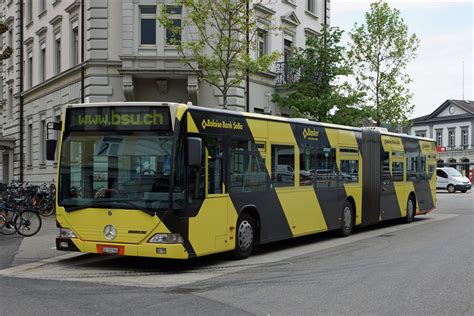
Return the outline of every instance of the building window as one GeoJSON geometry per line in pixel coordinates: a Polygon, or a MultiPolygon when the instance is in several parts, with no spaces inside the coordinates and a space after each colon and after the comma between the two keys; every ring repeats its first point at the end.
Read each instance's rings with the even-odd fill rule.
{"type": "Polygon", "coordinates": [[[33,21],[32,20],[32,2],[34,1],[30,0],[27,0],[26,13],[26,18],[27,22],[33,21]]]}
{"type": "Polygon", "coordinates": [[[453,129],[448,131],[448,146],[455,146],[455,130],[453,129]]]}
{"type": "Polygon", "coordinates": [[[156,12],[156,6],[140,6],[140,36],[141,42],[140,40],[141,45],[156,45],[156,21],[157,17],[156,12]]]}
{"type": "Polygon", "coordinates": [[[46,159],[46,135],[47,131],[46,126],[46,121],[45,119],[41,119],[40,124],[39,138],[40,156],[40,163],[43,164],[45,163],[46,159]]]}
{"type": "Polygon", "coordinates": [[[46,0],[39,0],[39,12],[37,13],[41,14],[44,11],[46,10],[46,0]]]}
{"type": "Polygon", "coordinates": [[[468,144],[468,130],[469,129],[466,128],[462,129],[462,144],[463,146],[467,146],[468,144]]]}
{"type": "Polygon", "coordinates": [[[72,66],[78,65],[79,63],[79,32],[77,22],[74,25],[73,23],[72,34],[72,66]]]}
{"type": "Polygon", "coordinates": [[[40,51],[39,70],[39,77],[40,83],[44,81],[46,77],[46,44],[47,43],[44,42],[40,43],[40,51]]]}
{"type": "Polygon", "coordinates": [[[32,147],[33,140],[32,142],[33,134],[33,126],[31,122],[29,125],[28,123],[27,134],[27,165],[31,167],[32,166],[33,156],[33,145],[32,147]]]}
{"type": "Polygon", "coordinates": [[[443,146],[443,130],[436,130],[436,137],[437,145],[439,146],[443,146]]]}
{"type": "Polygon", "coordinates": [[[415,131],[415,136],[420,137],[426,137],[426,132],[424,131],[417,131],[416,133],[415,131]]]}
{"type": "MultiPolygon", "coordinates": [[[[180,6],[167,6],[166,9],[168,16],[171,20],[174,28],[177,30],[181,29],[182,11],[182,7],[180,6]]],[[[181,40],[181,34],[176,33],[176,31],[168,30],[167,28],[166,33],[166,44],[169,45],[174,45],[180,42],[181,40]]]]}
{"type": "Polygon", "coordinates": [[[254,109],[254,113],[263,114],[264,114],[264,109],[258,108],[255,107],[254,109]]]}
{"type": "Polygon", "coordinates": [[[275,187],[285,187],[294,186],[294,179],[295,181],[294,172],[295,165],[294,152],[294,146],[278,145],[272,145],[271,148],[272,174],[272,180],[275,187]]]}
{"type": "MultiPolygon", "coordinates": [[[[8,47],[13,48],[13,25],[9,25],[8,36],[8,47]]],[[[13,56],[11,56],[7,61],[7,65],[8,67],[12,66],[13,62],[13,56]]]]}
{"type": "Polygon", "coordinates": [[[8,88],[8,103],[7,116],[10,120],[13,116],[13,97],[13,87],[10,85],[8,88]]]}
{"type": "Polygon", "coordinates": [[[307,0],[307,11],[308,11],[314,14],[316,13],[316,0],[307,0]]]}
{"type": "Polygon", "coordinates": [[[285,34],[284,42],[284,46],[283,53],[284,62],[287,63],[289,62],[292,56],[293,46],[293,37],[290,35],[285,34]]]}
{"type": "Polygon", "coordinates": [[[27,83],[26,88],[28,89],[32,87],[33,85],[33,55],[32,51],[29,51],[27,57],[27,83]]]}
{"type": "Polygon", "coordinates": [[[267,44],[268,38],[268,32],[262,29],[258,29],[257,32],[257,58],[261,57],[268,54],[268,42],[267,44]]]}
{"type": "Polygon", "coordinates": [[[56,34],[55,43],[55,52],[54,56],[55,60],[55,74],[59,74],[61,71],[61,38],[59,34],[56,34]]]}

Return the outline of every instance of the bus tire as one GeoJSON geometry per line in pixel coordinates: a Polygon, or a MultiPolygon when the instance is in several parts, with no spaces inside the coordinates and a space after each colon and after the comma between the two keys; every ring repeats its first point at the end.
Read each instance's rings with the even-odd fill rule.
{"type": "Polygon", "coordinates": [[[235,242],[236,240],[235,248],[232,253],[232,258],[239,260],[249,257],[252,252],[255,242],[256,227],[254,218],[247,213],[244,213],[239,216],[236,227],[235,242]]]}
{"type": "Polygon", "coordinates": [[[414,221],[415,214],[416,212],[416,205],[413,197],[411,196],[410,196],[407,201],[407,210],[406,215],[403,220],[404,220],[405,223],[410,223],[414,221]]]}
{"type": "Polygon", "coordinates": [[[341,237],[346,237],[350,235],[353,229],[354,219],[354,213],[352,208],[352,204],[348,201],[346,200],[343,207],[341,214],[341,226],[339,230],[338,235],[341,237]]]}
{"type": "Polygon", "coordinates": [[[455,193],[456,191],[456,189],[454,185],[450,184],[447,186],[447,191],[450,193],[455,193]]]}

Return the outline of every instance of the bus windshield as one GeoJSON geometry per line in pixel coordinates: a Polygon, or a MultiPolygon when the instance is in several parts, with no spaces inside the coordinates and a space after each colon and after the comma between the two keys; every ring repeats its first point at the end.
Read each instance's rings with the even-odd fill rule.
{"type": "MultiPolygon", "coordinates": [[[[70,132],[64,136],[61,152],[59,205],[63,206],[68,210],[76,210],[88,207],[97,207],[135,209],[151,212],[158,210],[166,210],[169,205],[170,177],[172,154],[172,133],[128,132],[124,133],[102,132],[70,132]]],[[[177,202],[184,199],[179,198],[180,193],[175,193],[177,202]]],[[[179,203],[175,202],[175,206],[179,208],[179,203]]]]}

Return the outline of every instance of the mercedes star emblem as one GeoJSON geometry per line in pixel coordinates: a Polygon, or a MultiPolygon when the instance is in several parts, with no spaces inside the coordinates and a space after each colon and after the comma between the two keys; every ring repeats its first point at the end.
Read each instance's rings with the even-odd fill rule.
{"type": "Polygon", "coordinates": [[[117,232],[115,227],[112,225],[106,225],[104,228],[104,235],[106,239],[111,240],[115,239],[116,235],[117,237],[117,232]]]}

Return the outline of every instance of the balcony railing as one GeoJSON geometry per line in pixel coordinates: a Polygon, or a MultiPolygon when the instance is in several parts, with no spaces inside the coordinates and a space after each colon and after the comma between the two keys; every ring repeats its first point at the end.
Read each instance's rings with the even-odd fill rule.
{"type": "Polygon", "coordinates": [[[323,77],[323,73],[319,71],[315,71],[303,69],[298,69],[293,67],[287,62],[276,62],[275,65],[275,72],[277,75],[275,79],[275,84],[278,86],[284,85],[290,83],[294,83],[304,79],[306,81],[322,82],[323,77]]]}
{"type": "Polygon", "coordinates": [[[279,62],[275,63],[275,72],[277,75],[275,79],[275,84],[279,86],[284,85],[289,83],[293,83],[297,82],[300,78],[300,71],[297,69],[292,68],[288,62],[279,62]]]}

